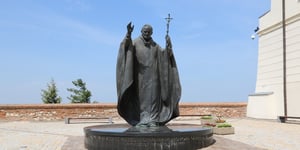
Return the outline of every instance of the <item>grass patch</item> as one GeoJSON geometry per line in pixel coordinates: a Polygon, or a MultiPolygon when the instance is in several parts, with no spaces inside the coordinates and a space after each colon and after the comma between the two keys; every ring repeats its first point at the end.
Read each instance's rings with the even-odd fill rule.
{"type": "Polygon", "coordinates": [[[201,119],[212,119],[214,117],[210,116],[202,116],[201,119]]]}
{"type": "Polygon", "coordinates": [[[228,123],[220,123],[222,124],[218,124],[217,127],[219,128],[232,127],[232,125],[228,123]]]}

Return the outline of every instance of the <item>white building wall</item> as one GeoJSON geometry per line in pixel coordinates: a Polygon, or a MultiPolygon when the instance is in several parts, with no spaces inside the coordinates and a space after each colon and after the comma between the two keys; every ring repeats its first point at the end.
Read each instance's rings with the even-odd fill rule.
{"type": "MultiPolygon", "coordinates": [[[[287,67],[287,104],[288,116],[295,116],[300,117],[300,14],[298,17],[298,21],[292,23],[287,26],[287,31],[286,35],[288,40],[287,41],[287,63],[286,61],[287,67]]],[[[300,5],[299,7],[299,12],[300,10],[300,5]]]]}
{"type": "MultiPolygon", "coordinates": [[[[283,87],[283,64],[282,17],[282,0],[271,0],[271,10],[259,19],[259,27],[260,29],[258,33],[259,37],[259,45],[256,88],[254,94],[249,95],[248,101],[247,116],[255,118],[275,119],[279,116],[284,116],[283,87]]],[[[295,116],[300,117],[300,2],[297,0],[286,0],[286,62],[287,68],[286,72],[287,86],[287,100],[288,116],[295,116]]]]}

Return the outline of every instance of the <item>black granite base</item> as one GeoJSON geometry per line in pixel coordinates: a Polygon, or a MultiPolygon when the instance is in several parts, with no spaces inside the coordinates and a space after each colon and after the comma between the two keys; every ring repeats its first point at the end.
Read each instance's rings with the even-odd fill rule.
{"type": "Polygon", "coordinates": [[[127,125],[123,124],[115,124],[111,125],[107,125],[91,126],[84,128],[85,136],[84,142],[85,146],[88,150],[193,150],[198,149],[209,146],[215,142],[213,138],[213,133],[212,129],[208,128],[203,128],[199,126],[193,125],[172,125],[156,127],[131,127],[127,125]]]}

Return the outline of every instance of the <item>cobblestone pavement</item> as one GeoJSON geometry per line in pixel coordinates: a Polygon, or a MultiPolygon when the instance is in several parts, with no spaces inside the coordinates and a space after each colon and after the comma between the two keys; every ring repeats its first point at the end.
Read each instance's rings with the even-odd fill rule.
{"type": "MultiPolygon", "coordinates": [[[[87,126],[98,125],[101,123],[78,123],[66,124],[62,121],[58,122],[34,122],[20,121],[12,122],[0,121],[0,150],[85,150],[83,143],[83,135],[84,137],[83,128],[87,126]]],[[[235,134],[229,135],[214,135],[216,143],[204,149],[205,150],[239,150],[243,149],[254,150],[261,150],[265,149],[272,150],[293,150],[300,149],[299,138],[300,140],[300,126],[299,122],[289,123],[282,123],[272,120],[258,120],[246,118],[241,119],[228,119],[227,121],[233,125],[235,129],[235,134]]],[[[180,120],[176,119],[171,123],[187,123],[200,124],[200,120],[180,120]]],[[[117,123],[125,123],[122,121],[114,121],[117,123]]]]}
{"type": "Polygon", "coordinates": [[[230,135],[221,136],[221,137],[232,140],[242,142],[248,144],[252,146],[259,147],[271,150],[300,150],[300,146],[299,142],[300,138],[300,121],[289,121],[286,123],[280,123],[275,120],[266,120],[244,119],[232,119],[228,120],[235,128],[236,134],[230,135]]]}

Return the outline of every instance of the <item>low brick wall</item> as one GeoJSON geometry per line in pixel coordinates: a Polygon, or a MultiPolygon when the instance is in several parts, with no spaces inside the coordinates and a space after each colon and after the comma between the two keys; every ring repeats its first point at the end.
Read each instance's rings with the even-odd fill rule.
{"type": "MultiPolygon", "coordinates": [[[[117,112],[116,104],[111,104],[99,103],[97,104],[45,104],[11,105],[0,105],[0,120],[18,121],[22,120],[31,121],[47,121],[62,120],[67,117],[111,117],[115,119],[121,119],[117,112]]],[[[198,115],[208,114],[217,115],[221,115],[227,118],[240,118],[246,116],[246,111],[247,103],[180,103],[180,115],[198,115]]]]}
{"type": "Polygon", "coordinates": [[[217,116],[222,116],[228,118],[239,118],[246,117],[247,105],[247,103],[243,102],[238,102],[234,103],[184,103],[180,105],[180,115],[202,115],[209,114],[217,116]]]}

